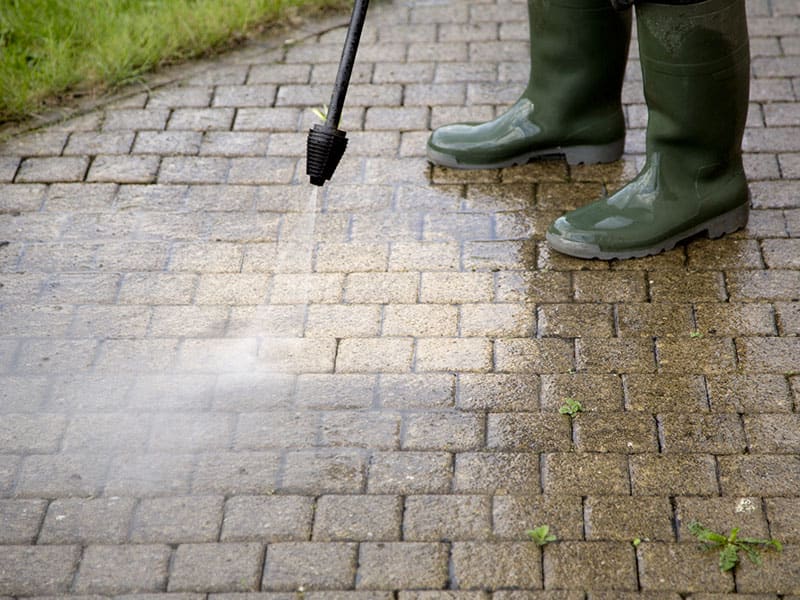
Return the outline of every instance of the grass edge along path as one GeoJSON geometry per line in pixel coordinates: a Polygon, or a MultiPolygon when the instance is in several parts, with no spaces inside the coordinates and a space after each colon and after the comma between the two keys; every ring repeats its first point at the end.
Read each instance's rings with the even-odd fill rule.
{"type": "Polygon", "coordinates": [[[139,80],[147,73],[160,67],[220,52],[264,31],[268,27],[315,18],[350,5],[350,0],[0,0],[0,124],[24,121],[77,97],[102,95],[139,80]]]}

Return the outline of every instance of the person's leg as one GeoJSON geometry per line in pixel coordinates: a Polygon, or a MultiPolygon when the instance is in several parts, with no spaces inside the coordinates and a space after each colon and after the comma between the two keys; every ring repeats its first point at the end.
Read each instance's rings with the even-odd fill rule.
{"type": "Polygon", "coordinates": [[[631,11],[615,11],[608,0],[528,0],[530,36],[530,72],[528,84],[520,99],[506,112],[490,122],[446,125],[435,130],[430,137],[427,146],[429,160],[435,164],[456,168],[485,169],[515,166],[543,156],[565,155],[569,164],[611,162],[620,158],[624,148],[625,125],[620,96],[627,58],[631,24],[631,11]]]}
{"type": "Polygon", "coordinates": [[[635,180],[612,195],[560,217],[548,230],[547,238],[551,246],[560,252],[583,258],[627,258],[654,254],[671,248],[684,239],[703,232],[714,238],[736,230],[747,224],[749,195],[742,163],[741,144],[748,106],[749,82],[749,50],[744,0],[705,0],[679,6],[658,2],[636,2],[636,12],[645,96],[648,108],[646,164],[635,180]]]}

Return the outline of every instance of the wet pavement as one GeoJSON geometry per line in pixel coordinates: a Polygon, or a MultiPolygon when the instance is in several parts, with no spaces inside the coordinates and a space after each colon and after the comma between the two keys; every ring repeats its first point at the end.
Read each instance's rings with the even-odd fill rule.
{"type": "Polygon", "coordinates": [[[320,190],[306,183],[305,142],[315,108],[329,100],[347,16],[295,30],[293,40],[265,39],[209,62],[169,71],[172,82],[133,92],[71,119],[15,136],[0,147],[0,598],[62,596],[233,600],[258,591],[268,600],[713,600],[737,594],[748,600],[798,600],[800,581],[800,1],[749,0],[753,80],[744,152],[754,205],[748,229],[718,241],[695,240],[659,257],[618,262],[581,261],[554,254],[542,240],[552,218],[628,181],[643,162],[645,115],[635,43],[624,91],[629,130],[624,160],[606,166],[569,168],[560,160],[500,171],[460,172],[430,167],[423,154],[429,129],[453,120],[490,118],[516,99],[527,77],[527,28],[524,2],[397,1],[375,3],[370,9],[342,122],[351,144],[332,182],[320,190]],[[734,572],[719,572],[717,553],[701,551],[687,527],[693,520],[724,533],[781,540],[784,551],[766,554],[761,569],[744,560],[734,572]],[[546,524],[558,540],[539,548],[525,531],[546,524]],[[559,412],[569,398],[583,407],[574,417],[559,412]]]}

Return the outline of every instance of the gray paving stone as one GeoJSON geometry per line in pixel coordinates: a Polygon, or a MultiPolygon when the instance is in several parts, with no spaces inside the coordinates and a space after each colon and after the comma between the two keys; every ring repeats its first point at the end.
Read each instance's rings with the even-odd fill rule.
{"type": "Polygon", "coordinates": [[[110,458],[91,454],[57,454],[55,455],[29,455],[24,458],[15,491],[15,495],[26,498],[86,497],[98,494],[104,487],[110,458]]]}
{"type": "Polygon", "coordinates": [[[453,490],[459,493],[485,493],[520,495],[538,494],[540,490],[539,463],[539,455],[520,452],[472,452],[456,454],[453,490]]]}
{"type": "Polygon", "coordinates": [[[166,543],[215,542],[219,537],[223,511],[223,498],[216,496],[187,496],[177,497],[144,499],[139,502],[130,535],[133,543],[166,543]]]}
{"type": "Polygon", "coordinates": [[[160,158],[155,156],[140,156],[134,155],[124,156],[102,155],[94,158],[85,179],[90,182],[148,183],[155,181],[160,163],[160,158]]]}
{"type": "Polygon", "coordinates": [[[161,130],[165,129],[166,123],[169,116],[169,110],[165,109],[149,110],[130,108],[123,109],[107,110],[106,109],[102,126],[102,131],[120,131],[161,130]]]}
{"type": "Polygon", "coordinates": [[[315,511],[313,541],[395,541],[400,539],[400,530],[402,515],[402,500],[395,496],[369,495],[350,495],[346,496],[326,495],[318,499],[315,511]]]}
{"type": "Polygon", "coordinates": [[[35,542],[45,513],[47,509],[47,502],[43,500],[0,500],[0,519],[5,524],[0,534],[0,543],[7,545],[29,545],[35,542]]]}
{"type": "Polygon", "coordinates": [[[305,496],[275,495],[273,496],[236,496],[228,499],[225,504],[225,513],[220,539],[225,542],[256,541],[268,542],[307,541],[311,535],[312,519],[314,515],[313,499],[305,496]]]}
{"type": "Polygon", "coordinates": [[[172,551],[167,545],[91,545],[86,548],[81,559],[80,569],[74,584],[74,590],[79,593],[117,594],[141,592],[153,592],[164,591],[167,581],[168,565],[172,551]]]}
{"type": "Polygon", "coordinates": [[[580,497],[555,494],[545,494],[540,496],[534,495],[524,496],[498,495],[493,498],[492,518],[494,534],[498,539],[512,541],[531,541],[525,531],[547,524],[551,531],[560,540],[581,540],[584,536],[584,521],[580,497]]]}
{"type": "Polygon", "coordinates": [[[15,181],[26,183],[43,182],[75,182],[83,180],[89,163],[88,156],[78,157],[56,157],[34,158],[25,159],[21,164],[17,173],[15,181]]]}
{"type": "Polygon", "coordinates": [[[23,414],[6,414],[0,420],[0,448],[3,453],[9,453],[26,454],[30,453],[43,454],[51,454],[59,450],[66,426],[66,418],[62,415],[53,415],[41,414],[37,415],[23,414]]]}
{"type": "Polygon", "coordinates": [[[44,546],[10,545],[4,547],[0,559],[0,594],[25,596],[66,594],[69,590],[81,555],[80,546],[44,546]]]}
{"type": "Polygon", "coordinates": [[[155,454],[142,454],[119,455],[112,459],[108,480],[105,487],[105,494],[142,497],[149,496],[160,496],[172,494],[186,494],[189,490],[190,478],[194,462],[191,456],[186,454],[163,453],[155,454]]]}
{"type": "Polygon", "coordinates": [[[704,552],[695,544],[644,543],[637,549],[639,564],[639,578],[642,589],[648,591],[663,591],[680,590],[684,592],[712,592],[721,593],[734,591],[733,578],[730,572],[721,572],[717,564],[718,558],[715,554],[704,552]]]}
{"type": "Polygon", "coordinates": [[[263,545],[255,543],[210,543],[208,544],[183,544],[176,550],[169,577],[168,592],[245,592],[258,590],[264,551],[263,545]]]}
{"type": "Polygon", "coordinates": [[[277,479],[280,466],[280,456],[274,452],[218,452],[199,454],[191,485],[192,493],[229,495],[242,494],[271,494],[279,487],[277,479]]]}
{"type": "Polygon", "coordinates": [[[566,542],[544,548],[544,589],[557,589],[576,585],[584,589],[594,590],[635,591],[638,587],[636,562],[633,548],[630,543],[598,542],[566,542]],[[573,566],[578,561],[582,566],[581,572],[575,572],[573,566]]]}
{"type": "Polygon", "coordinates": [[[537,546],[529,542],[500,542],[488,543],[466,542],[454,542],[452,550],[453,574],[454,585],[459,589],[484,589],[513,588],[538,589],[542,588],[541,551],[537,546]]]}
{"type": "Polygon", "coordinates": [[[110,497],[89,499],[76,498],[72,499],[58,499],[50,503],[38,539],[39,544],[122,544],[127,541],[134,508],[135,501],[131,498],[110,497]]]}
{"type": "Polygon", "coordinates": [[[357,544],[347,543],[288,542],[272,544],[268,547],[261,589],[279,591],[332,590],[344,590],[353,588],[357,563],[357,544]]]}
{"type": "Polygon", "coordinates": [[[447,492],[450,488],[452,475],[452,456],[445,452],[412,452],[408,451],[396,452],[385,451],[373,453],[369,469],[367,488],[368,493],[387,494],[418,494],[447,492]]]}
{"type": "Polygon", "coordinates": [[[389,543],[369,542],[360,545],[358,568],[358,578],[355,586],[359,589],[387,590],[396,589],[443,589],[448,579],[447,567],[448,551],[446,544],[415,542],[393,542],[389,543]]]}
{"type": "Polygon", "coordinates": [[[458,540],[489,540],[491,533],[491,502],[488,496],[413,495],[406,498],[403,519],[403,539],[407,541],[424,541],[428,542],[458,540]]]}

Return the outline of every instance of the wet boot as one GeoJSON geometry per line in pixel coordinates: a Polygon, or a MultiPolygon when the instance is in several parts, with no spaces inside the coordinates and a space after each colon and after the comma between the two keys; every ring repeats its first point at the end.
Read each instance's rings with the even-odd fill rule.
{"type": "Polygon", "coordinates": [[[639,45],[648,115],[646,161],[642,170],[633,181],[614,194],[571,212],[556,220],[547,232],[547,240],[556,251],[582,258],[621,259],[656,254],[674,247],[679,242],[702,232],[714,239],[745,226],[748,218],[749,194],[742,164],[741,145],[748,106],[749,84],[749,50],[744,0],[707,0],[702,2],[680,6],[645,3],[636,7],[639,45]]]}
{"type": "Polygon", "coordinates": [[[569,164],[612,162],[620,157],[624,148],[625,126],[621,103],[621,92],[630,38],[631,10],[615,11],[608,0],[528,0],[530,36],[530,72],[528,85],[520,98],[507,112],[489,122],[446,125],[435,130],[430,137],[427,146],[428,159],[435,164],[460,169],[492,169],[519,165],[541,157],[564,155],[569,164]]]}

